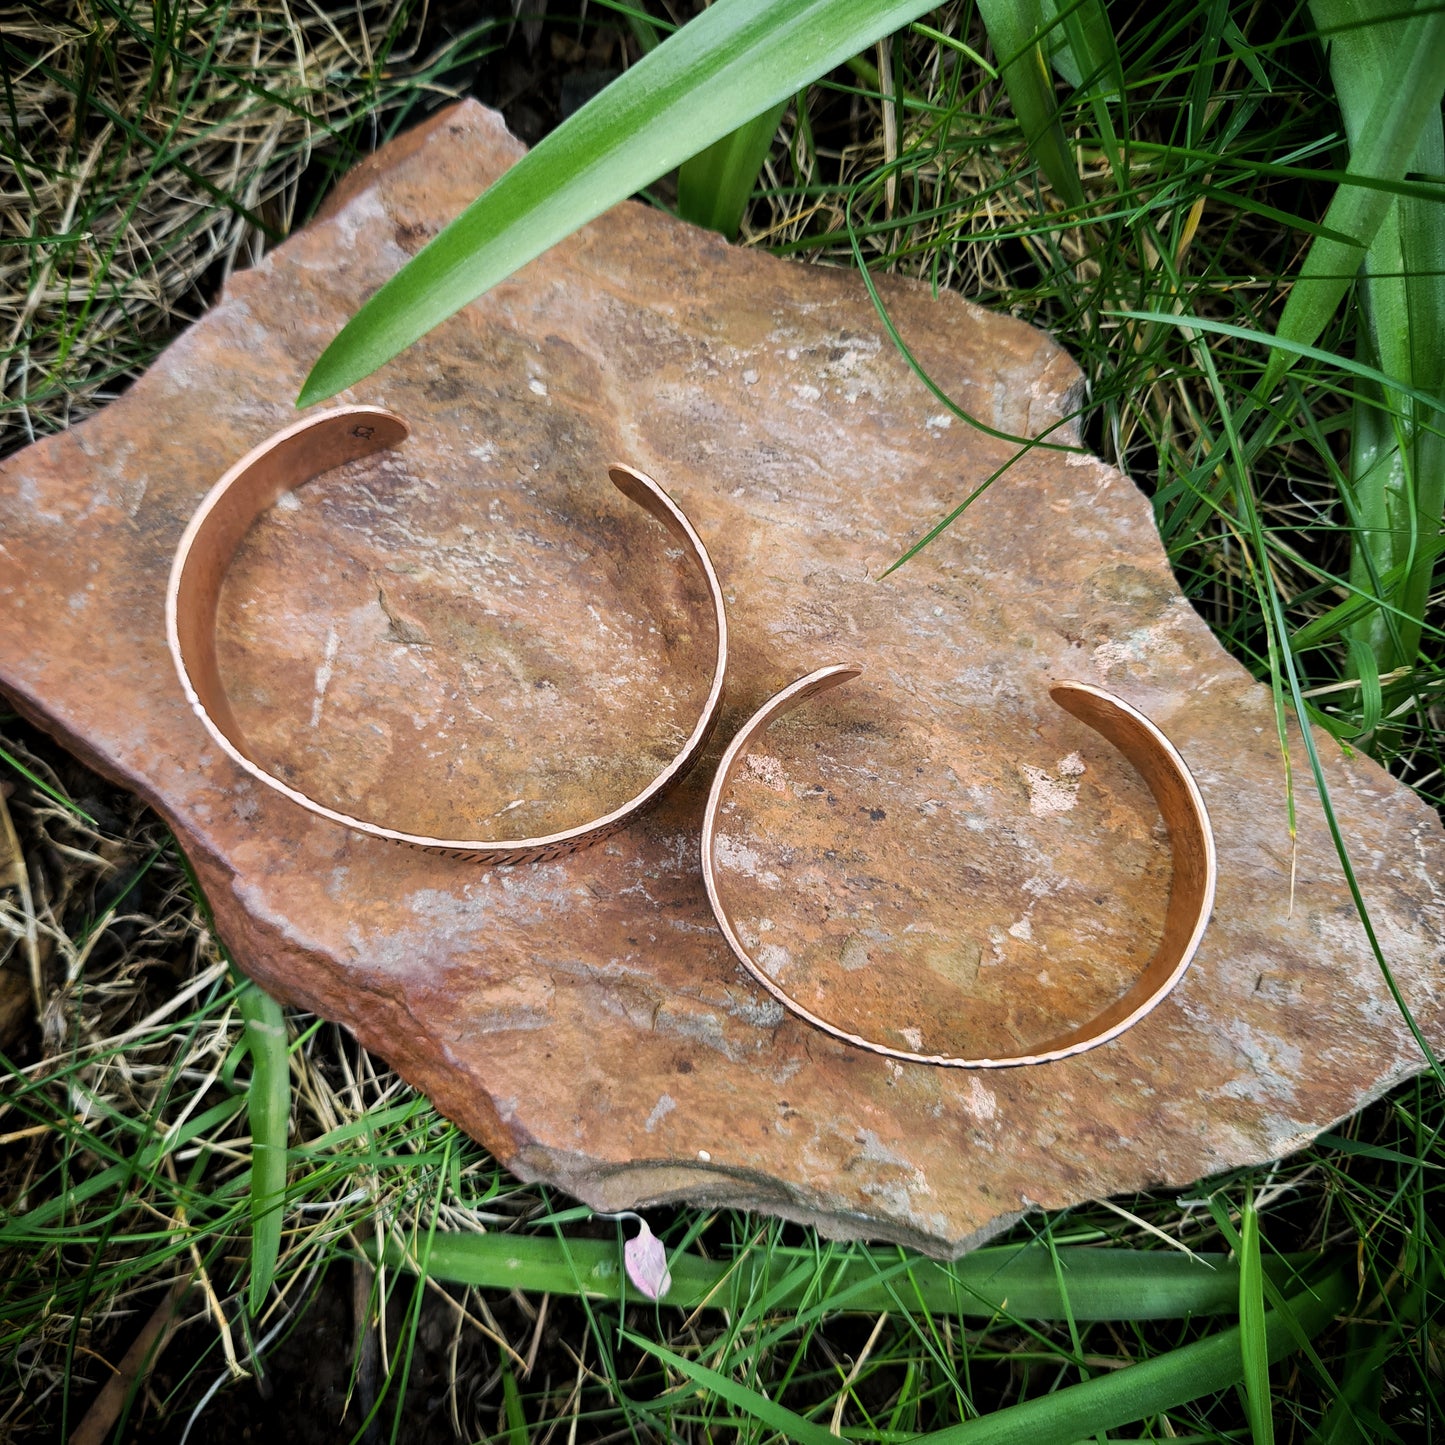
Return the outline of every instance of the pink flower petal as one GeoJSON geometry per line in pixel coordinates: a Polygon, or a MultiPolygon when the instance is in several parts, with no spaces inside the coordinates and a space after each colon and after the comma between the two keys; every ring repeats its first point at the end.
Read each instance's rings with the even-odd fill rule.
{"type": "Polygon", "coordinates": [[[639,1233],[624,1244],[624,1260],[629,1277],[637,1288],[650,1299],[657,1300],[669,1290],[671,1283],[664,1247],[645,1222],[639,1218],[639,1233]]]}

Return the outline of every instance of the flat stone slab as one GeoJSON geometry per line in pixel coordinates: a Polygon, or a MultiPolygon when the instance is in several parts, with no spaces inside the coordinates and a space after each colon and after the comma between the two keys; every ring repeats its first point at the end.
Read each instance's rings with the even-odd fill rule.
{"type": "MultiPolygon", "coordinates": [[[[173,550],[196,503],[231,462],[284,424],[307,367],[359,302],[520,153],[494,114],[464,103],[396,142],[353,174],[325,217],[228,284],[223,300],[103,415],[13,457],[0,471],[0,684],[26,714],[161,810],[189,852],[237,962],[276,995],[345,1024],[523,1177],[546,1180],[605,1210],[674,1199],[758,1209],[947,1256],[973,1246],[1025,1213],[1279,1157],[1423,1066],[1367,947],[1294,738],[1299,834],[1293,856],[1271,698],[1219,646],[1171,578],[1145,498],[1119,473],[1079,453],[1033,450],[918,558],[885,580],[885,567],[1013,451],[947,414],[898,357],[856,275],[747,253],[636,204],[621,206],[472,306],[348,395],[407,416],[414,433],[398,451],[328,474],[264,516],[243,546],[221,604],[222,666],[252,749],[315,797],[411,831],[513,836],[569,826],[620,802],[656,772],[691,726],[705,689],[706,616],[663,531],[606,484],[612,459],[646,470],[671,491],[709,544],[729,601],[733,646],[723,725],[704,764],[659,810],[593,849],[548,863],[494,871],[356,835],[297,809],[220,756],[185,703],[164,645],[163,592],[173,550]],[[854,1050],[785,1014],[737,965],[714,924],[699,874],[698,825],[714,760],[739,723],[786,681],[838,661],[862,663],[862,677],[774,727],[758,747],[722,822],[723,885],[739,925],[770,969],[849,1019],[955,1054],[1030,1043],[1115,997],[1158,943],[1171,865],[1154,802],[1128,764],[1047,698],[1052,680],[1094,682],[1133,702],[1171,735],[1204,789],[1220,850],[1218,906],[1196,962],[1174,994],[1117,1042],[1052,1066],[974,1073],[904,1064],[854,1050]]],[[[1445,834],[1432,811],[1374,764],[1320,735],[1331,792],[1394,976],[1429,1034],[1444,1039],[1445,834]]],[[[881,279],[894,321],[943,390],[997,430],[1035,434],[1064,412],[1078,372],[1047,336],[944,293],[881,279]]]]}

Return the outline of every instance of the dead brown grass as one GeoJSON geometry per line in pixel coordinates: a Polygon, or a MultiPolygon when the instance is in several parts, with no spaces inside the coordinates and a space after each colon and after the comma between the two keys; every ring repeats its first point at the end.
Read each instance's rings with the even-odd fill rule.
{"type": "Polygon", "coordinates": [[[422,0],[366,0],[335,10],[307,0],[261,0],[241,6],[218,6],[195,0],[66,0],[51,6],[0,2],[0,452],[69,424],[100,405],[203,305],[232,269],[252,264],[272,240],[288,232],[306,198],[302,180],[318,146],[347,153],[351,134],[385,100],[391,68],[405,62],[396,42],[416,33],[422,0]]]}

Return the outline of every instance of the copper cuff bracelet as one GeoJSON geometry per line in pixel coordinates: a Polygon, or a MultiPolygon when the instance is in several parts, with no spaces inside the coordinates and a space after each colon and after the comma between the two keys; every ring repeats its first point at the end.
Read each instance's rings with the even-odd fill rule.
{"type": "Polygon", "coordinates": [[[1160,729],[1128,703],[1089,685],[1065,681],[1050,688],[1053,700],[1113,744],[1138,770],[1152,793],[1167,827],[1173,856],[1173,873],[1162,938],[1150,963],[1131,987],[1094,1019],[1038,1046],[1030,1053],[998,1058],[969,1058],[904,1051],[855,1035],[811,1012],[791,996],[754,961],[727,912],[719,892],[715,841],[723,796],[750,743],[774,720],[813,696],[859,675],[859,667],[840,665],[817,670],[778,692],[740,729],[723,756],[713,781],[703,824],[702,863],[705,885],[718,923],[735,954],[752,975],[782,1004],[820,1029],[860,1048],[910,1062],[967,1068],[996,1068],[1052,1062],[1089,1050],[1121,1034],[1151,1011],[1174,987],[1195,955],[1213,907],[1217,868],[1214,841],[1203,798],[1181,756],[1160,729]]]}
{"type": "Polygon", "coordinates": [[[618,490],[660,522],[682,547],[706,583],[716,621],[716,660],[710,689],[700,717],[678,754],[641,792],[599,818],[559,832],[515,840],[448,839],[412,834],[377,825],[325,806],[281,780],[250,758],[220,678],[215,635],[220,595],[230,563],[250,527],[279,497],[333,468],[400,445],[410,431],[405,421],[377,407],[347,406],[306,418],[272,436],[237,462],[207,494],[183,534],[172,565],[166,597],[166,623],[169,646],[187,699],[219,748],[247,773],[313,814],[371,836],[497,865],[538,861],[582,848],[616,831],[686,775],[704,750],[719,715],[727,653],[727,627],[722,592],[707,549],[684,514],[656,482],[631,468],[613,466],[608,475],[618,490]]]}

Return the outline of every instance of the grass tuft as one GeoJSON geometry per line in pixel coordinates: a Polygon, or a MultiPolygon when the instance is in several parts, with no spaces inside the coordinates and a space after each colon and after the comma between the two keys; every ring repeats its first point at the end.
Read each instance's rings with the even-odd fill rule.
{"type": "MultiPolygon", "coordinates": [[[[343,170],[426,94],[426,69],[412,52],[423,8],[419,0],[364,0],[343,21],[299,0],[264,0],[244,6],[200,0],[95,0],[53,7],[0,0],[0,451],[74,422],[117,393],[209,300],[232,270],[249,266],[302,219],[318,196],[314,163],[321,157],[343,170]]],[[[475,35],[450,48],[449,58],[478,49],[475,35]]]]}

